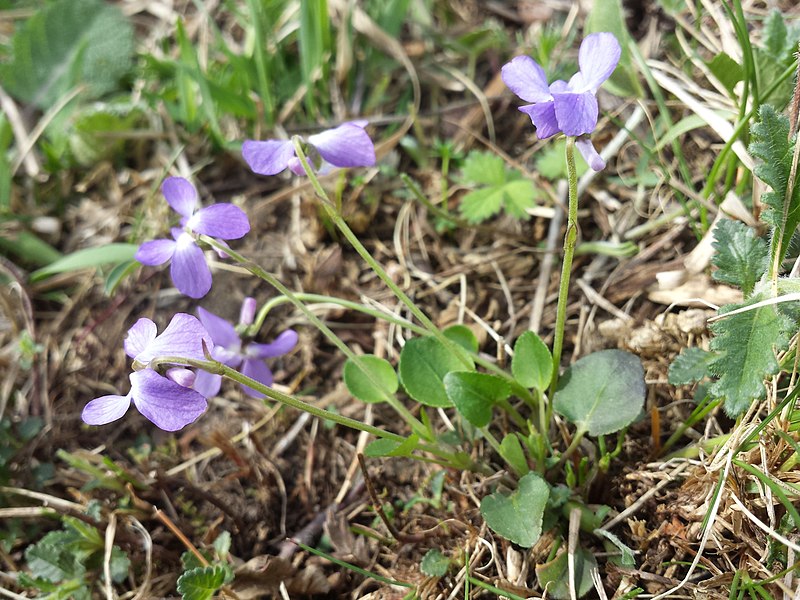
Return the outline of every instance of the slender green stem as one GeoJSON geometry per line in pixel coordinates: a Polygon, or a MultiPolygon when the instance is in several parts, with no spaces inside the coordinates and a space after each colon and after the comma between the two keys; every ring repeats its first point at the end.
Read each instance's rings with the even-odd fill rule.
{"type": "MultiPolygon", "coordinates": [[[[240,264],[251,273],[271,285],[281,294],[288,298],[304,315],[317,328],[346,356],[356,364],[377,389],[382,389],[379,382],[374,381],[368,369],[362,366],[362,361],[342,340],[301,301],[272,274],[249,260],[237,252],[219,243],[216,239],[205,236],[200,236],[202,240],[211,246],[221,251],[240,264]]],[[[388,404],[403,417],[411,427],[421,438],[431,440],[427,429],[397,398],[390,394],[386,394],[385,398],[388,404]]]]}
{"type": "MultiPolygon", "coordinates": [[[[324,409],[303,401],[290,395],[283,393],[243,374],[233,368],[213,360],[204,361],[179,357],[161,357],[151,362],[151,366],[155,367],[160,364],[185,365],[219,375],[260,392],[265,396],[284,405],[306,412],[318,418],[329,420],[343,426],[373,435],[378,438],[388,439],[400,443],[405,442],[406,438],[400,435],[324,409]]],[[[481,467],[473,463],[465,464],[464,460],[454,454],[443,451],[438,446],[424,443],[420,443],[416,448],[423,452],[427,452],[444,460],[448,465],[466,468],[478,472],[482,472],[481,467]]]]}
{"type": "Polygon", "coordinates": [[[577,215],[578,207],[577,174],[574,155],[575,143],[575,137],[568,137],[566,145],[566,157],[568,180],[568,211],[567,228],[564,240],[564,252],[557,308],[553,347],[553,372],[549,395],[552,399],[557,386],[563,345],[565,323],[569,292],[569,287],[572,264],[577,235],[577,215]]]}
{"type": "MultiPolygon", "coordinates": [[[[376,319],[385,321],[402,327],[420,335],[427,335],[427,330],[403,318],[382,310],[369,307],[360,303],[325,295],[297,292],[293,294],[297,300],[308,302],[333,304],[368,315],[376,319]]],[[[254,322],[247,330],[247,335],[253,336],[260,330],[269,312],[277,306],[292,302],[287,296],[278,296],[269,300],[263,305],[254,322]]]]}
{"type": "Polygon", "coordinates": [[[446,347],[471,371],[472,363],[470,359],[453,341],[446,337],[424,313],[415,304],[391,278],[363,245],[338,212],[322,187],[304,152],[300,138],[295,136],[293,140],[296,156],[300,161],[319,199],[328,216],[360,256],[367,264],[424,327],[446,347]]]}

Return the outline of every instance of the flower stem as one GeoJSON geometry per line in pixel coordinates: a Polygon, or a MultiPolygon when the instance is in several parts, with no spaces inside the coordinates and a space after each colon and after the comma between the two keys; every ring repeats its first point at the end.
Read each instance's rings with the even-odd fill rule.
{"type": "MultiPolygon", "coordinates": [[[[170,364],[183,364],[222,376],[262,393],[269,398],[282,404],[308,413],[316,417],[328,420],[349,428],[368,433],[377,437],[401,443],[407,439],[400,435],[318,407],[287,394],[281,392],[243,374],[233,368],[216,361],[201,361],[192,359],[168,358],[170,364]]],[[[427,452],[447,461],[452,466],[460,466],[465,462],[451,453],[445,452],[436,446],[421,443],[416,447],[421,451],[427,452]]],[[[467,468],[475,469],[475,465],[471,465],[467,468]]]]}
{"type": "Polygon", "coordinates": [[[394,282],[391,278],[363,245],[344,220],[322,187],[314,171],[309,164],[303,149],[301,139],[295,136],[293,140],[296,156],[300,161],[327,215],[361,257],[373,271],[431,334],[435,337],[465,365],[468,370],[472,370],[472,364],[468,356],[452,341],[443,334],[435,325],[394,282]]]}
{"type": "MultiPolygon", "coordinates": [[[[386,311],[370,307],[360,303],[331,296],[308,293],[296,292],[293,297],[304,302],[324,303],[336,305],[368,315],[376,319],[385,321],[404,328],[419,335],[427,335],[427,330],[403,318],[386,311]]],[[[247,335],[254,336],[261,328],[269,312],[277,306],[291,301],[287,296],[277,296],[264,303],[253,324],[246,331],[247,335]]]]}
{"type": "Polygon", "coordinates": [[[549,394],[551,403],[557,387],[564,336],[564,332],[569,292],[569,287],[572,264],[577,235],[577,214],[578,206],[577,175],[574,156],[575,142],[575,137],[567,137],[565,154],[568,178],[568,211],[567,228],[564,240],[564,253],[559,290],[553,346],[553,374],[549,394]]]}
{"type": "MultiPolygon", "coordinates": [[[[222,245],[216,239],[206,236],[201,236],[203,240],[211,246],[224,252],[232,259],[239,263],[251,273],[271,285],[297,307],[312,324],[316,327],[348,358],[358,365],[364,374],[378,389],[382,389],[378,382],[374,381],[368,369],[362,366],[362,361],[342,340],[299,299],[272,274],[235,251],[222,245]]],[[[415,433],[424,439],[430,440],[431,436],[426,426],[414,416],[394,395],[386,394],[385,399],[387,403],[405,419],[415,433]]]]}

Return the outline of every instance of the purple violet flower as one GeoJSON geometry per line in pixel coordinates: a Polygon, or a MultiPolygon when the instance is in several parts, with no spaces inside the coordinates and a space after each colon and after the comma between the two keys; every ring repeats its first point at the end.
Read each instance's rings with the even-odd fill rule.
{"type": "Polygon", "coordinates": [[[156,358],[170,356],[205,360],[203,343],[209,351],[213,351],[213,340],[197,318],[186,313],[179,313],[174,316],[165,330],[159,336],[154,322],[146,318],[139,319],[129,330],[124,345],[125,353],[133,359],[134,372],[130,376],[131,388],[127,395],[107,395],[93,399],[83,409],[82,420],[89,425],[103,425],[119,419],[126,413],[132,401],[139,412],[161,429],[168,431],[176,431],[195,421],[207,408],[206,398],[200,393],[161,375],[148,365],[156,358]]]}
{"type": "MultiPolygon", "coordinates": [[[[276,357],[288,353],[297,344],[298,334],[291,329],[283,332],[270,344],[262,344],[251,342],[244,343],[233,325],[224,319],[202,308],[198,308],[199,319],[208,331],[215,345],[211,353],[212,357],[230,367],[239,369],[241,373],[267,386],[271,386],[273,382],[273,374],[265,362],[266,358],[276,357]]],[[[197,371],[193,388],[208,398],[218,394],[221,384],[221,376],[208,373],[204,371],[197,371]]],[[[255,311],[255,300],[247,297],[242,306],[240,325],[246,326],[252,324],[255,311]]],[[[247,386],[241,385],[243,391],[254,398],[264,398],[263,394],[247,386]]]]}
{"type": "Polygon", "coordinates": [[[173,228],[171,232],[173,240],[162,239],[145,242],[141,245],[134,258],[144,265],[153,266],[164,264],[171,259],[171,276],[175,285],[182,294],[194,298],[201,298],[209,292],[212,284],[212,276],[203,251],[196,243],[195,234],[203,234],[223,240],[239,239],[249,232],[250,226],[246,214],[238,207],[229,203],[218,203],[198,210],[198,195],[193,185],[183,177],[169,177],[163,182],[162,191],[169,205],[181,215],[181,228],[173,228]]]}
{"type": "MultiPolygon", "coordinates": [[[[362,167],[375,165],[376,160],[374,144],[364,129],[369,122],[362,120],[345,123],[335,128],[311,135],[307,139],[309,164],[317,171],[324,174],[336,167],[362,167]]],[[[288,168],[297,175],[306,175],[302,165],[296,156],[293,142],[289,140],[270,140],[262,141],[246,140],[242,147],[242,156],[255,173],[263,175],[275,175],[288,168]]]]}
{"type": "Polygon", "coordinates": [[[578,57],[580,70],[567,82],[558,80],[549,85],[543,68],[529,56],[518,56],[504,66],[501,71],[503,81],[518,96],[531,104],[520,107],[520,111],[529,115],[540,139],[546,139],[560,132],[577,138],[576,145],[591,168],[598,172],[605,167],[605,163],[594,148],[588,136],[596,127],[599,112],[596,94],[599,86],[610,77],[617,65],[621,55],[620,44],[612,33],[602,32],[588,35],[581,44],[578,57]]]}

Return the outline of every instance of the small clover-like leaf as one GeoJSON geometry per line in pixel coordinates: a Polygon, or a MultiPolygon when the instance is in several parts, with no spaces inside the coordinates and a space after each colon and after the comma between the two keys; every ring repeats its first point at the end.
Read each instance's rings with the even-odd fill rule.
{"type": "Polygon", "coordinates": [[[709,376],[709,365],[714,358],[714,354],[700,348],[694,347],[689,348],[684,348],[671,364],[668,371],[668,380],[671,385],[686,385],[700,381],[705,377],[709,376]]]}
{"type": "Polygon", "coordinates": [[[219,564],[211,566],[195,568],[185,572],[180,576],[177,582],[177,591],[182,594],[183,600],[210,600],[215,594],[219,588],[233,580],[233,573],[230,567],[226,564],[219,564]]]}
{"type": "Polygon", "coordinates": [[[518,488],[508,496],[497,492],[483,498],[481,502],[480,511],[489,527],[498,534],[525,548],[533,546],[542,534],[542,521],[549,494],[549,486],[541,477],[534,473],[529,473],[519,480],[518,488]]]}
{"type": "Polygon", "coordinates": [[[642,411],[646,392],[643,367],[639,358],[632,354],[621,350],[603,350],[585,356],[572,365],[561,377],[554,398],[554,410],[576,425],[579,431],[595,436],[613,433],[632,423],[642,411]]]}
{"type": "Polygon", "coordinates": [[[712,260],[717,269],[713,274],[713,278],[719,281],[737,286],[741,288],[746,299],[752,294],[756,284],[767,271],[769,264],[769,251],[766,242],[757,236],[755,230],[741,222],[725,219],[721,219],[715,228],[713,246],[717,253],[712,260]]]}
{"type": "Polygon", "coordinates": [[[547,389],[552,378],[553,370],[552,354],[546,345],[537,334],[532,331],[526,331],[516,340],[511,368],[515,379],[522,385],[528,388],[535,388],[541,392],[547,389]]]}
{"type": "MultiPolygon", "coordinates": [[[[398,370],[401,383],[411,397],[422,404],[434,407],[448,407],[453,405],[448,397],[443,382],[444,376],[453,371],[462,371],[467,367],[454,353],[441,342],[433,337],[421,337],[409,340],[401,351],[398,370]]],[[[472,364],[471,358],[467,361],[472,364]]]]}
{"type": "Polygon", "coordinates": [[[502,379],[494,375],[474,372],[451,372],[445,375],[443,382],[447,396],[462,416],[473,425],[477,427],[485,427],[491,421],[492,408],[496,402],[507,399],[510,394],[510,386],[502,379]]]}
{"type": "Polygon", "coordinates": [[[356,360],[348,359],[345,364],[343,371],[345,385],[353,396],[366,403],[378,403],[384,401],[398,390],[399,386],[398,378],[392,365],[386,360],[373,355],[363,355],[356,360]]]}
{"type": "Polygon", "coordinates": [[[435,548],[433,548],[426,553],[420,564],[420,570],[426,575],[432,577],[442,577],[447,573],[451,560],[439,550],[435,548]]]}
{"type": "Polygon", "coordinates": [[[519,171],[507,168],[502,158],[494,154],[481,152],[472,152],[465,161],[460,180],[467,185],[478,187],[465,195],[461,201],[460,210],[463,217],[471,223],[479,223],[493,216],[503,209],[511,216],[518,219],[530,218],[526,211],[535,205],[534,200],[538,195],[531,181],[523,178],[519,171]]]}

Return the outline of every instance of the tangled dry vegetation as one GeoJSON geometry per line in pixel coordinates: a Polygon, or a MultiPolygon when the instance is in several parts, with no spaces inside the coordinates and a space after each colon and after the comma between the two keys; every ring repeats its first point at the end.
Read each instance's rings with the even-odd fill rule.
{"type": "MultiPolygon", "coordinates": [[[[492,534],[483,523],[477,506],[493,480],[404,459],[368,460],[364,476],[357,459],[368,438],[290,410],[253,401],[231,387],[212,403],[202,422],[177,435],[161,434],[135,413],[112,427],[86,428],[78,416],[87,399],[126,387],[127,363],[118,343],[134,318],[192,310],[193,306],[171,288],[167,274],[145,268],[107,297],[101,274],[88,271],[65,273],[31,285],[24,270],[4,258],[0,270],[11,282],[0,289],[0,409],[10,426],[40,416],[44,427],[15,448],[8,462],[2,516],[16,542],[2,552],[3,587],[14,589],[14,573],[24,568],[23,550],[54,525],[53,513],[84,519],[89,507],[99,505],[101,532],[126,552],[133,562],[127,598],[167,597],[174,594],[182,551],[209,547],[222,531],[231,532],[236,578],[223,594],[235,598],[317,595],[356,598],[403,598],[407,592],[304,552],[290,538],[315,546],[324,533],[329,554],[389,579],[415,584],[421,598],[463,598],[466,574],[521,597],[539,597],[532,566],[548,559],[553,540],[546,535],[527,552],[492,534]],[[460,558],[463,567],[442,578],[425,577],[418,565],[430,547],[460,558]],[[392,514],[393,532],[376,518],[369,486],[392,514]],[[19,353],[23,331],[37,346],[27,358],[19,353]]],[[[635,242],[638,252],[630,259],[585,253],[575,259],[575,290],[568,311],[567,356],[575,358],[597,348],[624,347],[643,358],[649,390],[645,417],[632,428],[610,472],[590,484],[589,501],[613,508],[605,526],[636,552],[636,568],[622,568],[598,545],[596,594],[618,597],[637,587],[660,597],[727,598],[736,572],[763,581],[772,597],[798,598],[792,570],[779,576],[777,553],[787,553],[789,565],[797,562],[796,530],[782,543],[785,514],[771,487],[732,459],[728,450],[758,425],[775,401],[753,408],[737,427],[719,410],[685,427],[694,408],[691,389],[667,385],[667,367],[682,347],[707,345],[709,307],[735,300],[737,292],[709,279],[709,238],[675,200],[676,190],[705,208],[710,222],[721,209],[698,194],[726,131],[702,126],[679,137],[691,169],[693,189],[669,174],[679,167],[666,144],[661,151],[662,172],[651,187],[641,181],[642,149],[635,138],[652,123],[655,101],[628,101],[601,93],[601,105],[609,116],[597,145],[611,150],[610,168],[599,178],[586,175],[581,182],[581,239],[635,242]]],[[[549,197],[529,223],[500,218],[483,225],[438,234],[426,209],[407,193],[401,181],[372,168],[344,190],[343,207],[349,222],[399,285],[441,326],[465,322],[480,339],[482,352],[505,362],[503,344],[533,326],[547,342],[554,322],[558,275],[553,253],[560,243],[564,190],[532,169],[532,158],[544,149],[496,75],[505,57],[491,50],[481,55],[474,81],[456,73],[462,57],[414,36],[414,27],[395,45],[364,24],[359,31],[402,64],[381,113],[397,116],[403,86],[420,85],[413,131],[424,148],[436,138],[451,139],[460,151],[488,147],[508,158],[549,197]]],[[[150,128],[127,143],[127,160],[46,176],[41,169],[14,179],[14,210],[28,217],[32,228],[63,252],[161,231],[166,209],[156,201],[158,182],[175,155],[180,172],[205,164],[196,178],[201,195],[230,199],[247,208],[255,231],[239,248],[295,290],[333,295],[398,311],[391,296],[345,244],[325,227],[307,184],[253,177],[236,155],[214,155],[203,136],[178,130],[165,112],[152,115],[150,128]],[[71,198],[59,221],[32,199],[49,196],[71,198]]],[[[726,48],[736,40],[721,8],[709,0],[678,23],[650,2],[626,2],[631,30],[675,115],[704,114],[729,101],[707,81],[700,61],[675,65],[665,51],[665,39],[697,39],[704,48],[726,48]]],[[[396,427],[393,415],[353,400],[341,382],[342,357],[292,309],[281,306],[270,318],[276,332],[291,326],[302,334],[296,351],[275,364],[277,387],[317,404],[386,428],[396,427]]],[[[564,32],[576,27],[583,15],[577,4],[552,2],[450,2],[454,22],[441,34],[452,36],[492,17],[513,34],[565,14],[564,32]]],[[[208,38],[205,18],[188,2],[124,0],[118,3],[136,23],[141,44],[156,49],[177,14],[183,15],[190,40],[201,48],[208,38]]],[[[320,304],[313,307],[351,347],[396,361],[403,332],[337,307],[320,304]]],[[[374,120],[382,163],[406,169],[433,198],[441,192],[442,174],[430,164],[416,167],[398,145],[409,124],[390,117],[374,120]]],[[[797,450],[796,433],[783,438],[767,437],[740,460],[790,494],[784,483],[799,483],[796,465],[786,459],[797,450]]],[[[233,321],[243,296],[267,297],[272,292],[233,268],[215,273],[215,286],[203,306],[233,321]]],[[[751,220],[748,210],[729,197],[725,210],[751,220]]],[[[234,121],[222,123],[231,140],[245,137],[234,121]]],[[[763,17],[765,2],[746,2],[745,11],[763,17]]],[[[454,206],[464,191],[446,182],[454,206]]],[[[240,32],[230,26],[231,45],[241,43],[240,32]]],[[[785,14],[798,16],[797,7],[786,1],[785,14]]],[[[490,594],[472,585],[471,598],[490,594]]]]}

